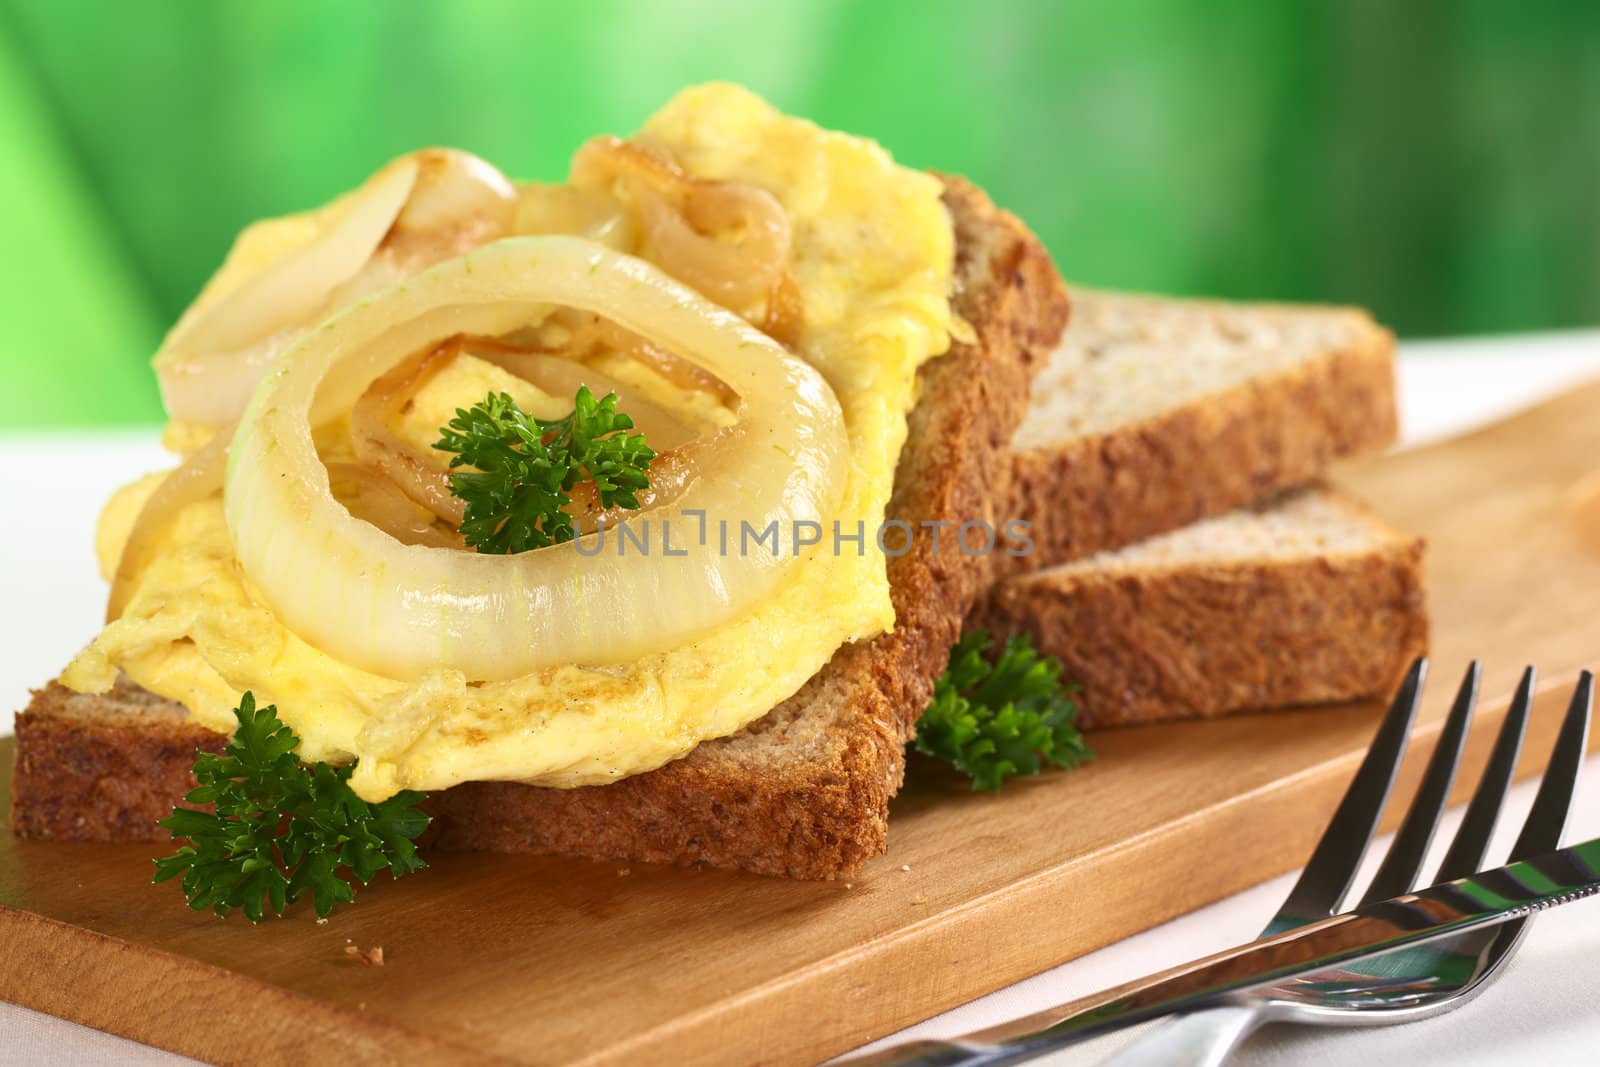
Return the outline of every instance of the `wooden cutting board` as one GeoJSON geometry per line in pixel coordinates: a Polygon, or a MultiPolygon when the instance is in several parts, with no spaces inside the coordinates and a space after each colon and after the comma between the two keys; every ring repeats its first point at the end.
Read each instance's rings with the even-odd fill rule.
{"type": "MultiPolygon", "coordinates": [[[[942,770],[922,763],[893,809],[889,851],[849,884],[799,884],[720,872],[488,855],[438,855],[423,875],[364,889],[357,904],[318,924],[306,910],[256,927],[187,912],[174,885],[149,885],[153,846],[39,845],[0,834],[0,997],[213,1062],[427,1062],[792,1064],[822,1059],[1279,874],[1302,862],[1365,747],[1381,708],[1345,706],[1104,733],[1092,739],[1100,759],[1087,767],[975,796],[942,770]],[[382,967],[359,964],[344,949],[383,947],[382,967]]],[[[1542,763],[1575,671],[1600,659],[1600,383],[1458,440],[1343,471],[1338,480],[1367,496],[1390,520],[1428,535],[1435,675],[1406,775],[1414,781],[1459,673],[1472,656],[1485,659],[1482,711],[1463,778],[1473,781],[1521,666],[1535,661],[1547,681],[1534,715],[1524,773],[1542,763]]]]}

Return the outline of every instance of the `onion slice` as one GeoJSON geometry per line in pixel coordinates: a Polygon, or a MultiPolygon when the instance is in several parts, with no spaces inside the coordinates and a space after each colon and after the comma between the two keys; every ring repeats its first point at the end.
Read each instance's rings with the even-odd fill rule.
{"type": "Polygon", "coordinates": [[[604,135],[585,144],[573,159],[571,178],[581,189],[618,180],[641,217],[646,255],[673,276],[727,307],[742,308],[771,294],[787,268],[792,232],[786,211],[776,197],[755,185],[689,177],[663,149],[604,135]]]}
{"type": "Polygon", "coordinates": [[[409,500],[458,528],[464,516],[465,503],[451,491],[448,473],[390,430],[389,421],[405,401],[460,352],[459,344],[446,342],[404,360],[378,378],[356,402],[351,412],[350,431],[356,458],[388,478],[409,500]]]}
{"type": "Polygon", "coordinates": [[[228,425],[218,429],[206,444],[192,454],[166,477],[141,508],[126,539],[111,585],[105,617],[107,624],[121,616],[133,591],[135,579],[148,561],[149,550],[159,536],[183,508],[216,492],[223,487],[227,453],[235,427],[228,425]]]}
{"type": "Polygon", "coordinates": [[[448,669],[473,680],[506,680],[560,664],[599,665],[630,661],[686,643],[756,605],[801,562],[796,525],[821,522],[837,509],[849,461],[842,412],[830,388],[815,370],[762,333],[648,264],[581,238],[511,237],[445,263],[340,314],[290,350],[257,390],[234,438],[223,500],[238,562],[282,622],[315,646],[346,663],[400,680],[448,669]],[[595,536],[520,555],[496,556],[402,544],[336,503],[313,441],[312,426],[349,410],[375,379],[412,354],[455,333],[502,335],[548,316],[551,305],[568,305],[599,314],[707,369],[738,393],[734,431],[709,437],[695,475],[669,508],[636,513],[629,525],[667,518],[673,526],[668,555],[657,522],[649,533],[650,552],[617,551],[616,535],[593,554],[595,536]],[[740,552],[741,521],[755,533],[776,530],[777,551],[767,541],[740,552]],[[734,543],[722,552],[715,534],[699,539],[699,512],[710,530],[727,521],[734,543]]]}
{"type": "MultiPolygon", "coordinates": [[[[652,463],[650,489],[638,496],[641,501],[663,500],[665,486],[678,484],[665,458],[692,439],[692,432],[679,420],[620,381],[568,359],[544,354],[488,338],[467,338],[458,336],[405,360],[377,379],[357,401],[351,413],[350,431],[356,457],[363,464],[387,478],[410,501],[458,529],[464,517],[465,503],[451,491],[450,475],[439,452],[423,452],[390,429],[390,422],[417,390],[457,356],[467,353],[510,371],[556,397],[571,397],[585,384],[598,396],[616,392],[619,399],[618,409],[632,418],[635,426],[658,453],[659,464],[652,463]]],[[[596,510],[588,503],[578,509],[579,513],[596,510]]],[[[400,538],[418,544],[418,538],[400,538]]]]}
{"type": "Polygon", "coordinates": [[[405,156],[382,169],[355,192],[341,209],[330,209],[332,216],[315,237],[267,266],[221,298],[184,316],[153,360],[166,409],[172,417],[204,422],[236,418],[261,375],[291,338],[284,333],[302,325],[324,306],[330,292],[355,275],[373,254],[394,223],[416,183],[418,165],[405,156]]]}
{"type": "Polygon", "coordinates": [[[445,149],[422,149],[392,161],[351,194],[316,212],[260,224],[264,227],[310,227],[310,238],[289,241],[290,248],[259,267],[215,300],[202,297],[170,333],[153,361],[166,409],[172,418],[203,422],[234,422],[267,368],[309,329],[340,309],[440,261],[453,258],[511,232],[516,212],[516,190],[488,163],[467,153],[445,149]]]}
{"type": "Polygon", "coordinates": [[[593,357],[598,350],[609,349],[646,367],[677,388],[708,394],[724,405],[731,405],[737,396],[727,385],[697,365],[676,356],[602,317],[589,314],[578,314],[568,310],[555,313],[550,320],[567,328],[570,335],[557,349],[548,350],[582,362],[593,357]]]}
{"type": "MultiPolygon", "coordinates": [[[[734,447],[728,438],[740,432],[738,425],[720,428],[706,437],[696,438],[691,430],[664,408],[645,398],[628,384],[570,359],[504,345],[490,346],[475,342],[466,347],[475,355],[524,378],[547,393],[563,397],[576,394],[579,387],[586,386],[597,396],[616,393],[619,412],[627,414],[657,454],[649,466],[649,486],[635,494],[640,510],[675,502],[696,475],[705,455],[713,449],[734,447]]],[[[582,481],[571,490],[572,504],[567,508],[578,531],[591,532],[602,522],[611,525],[627,518],[631,509],[619,506],[602,510],[592,481],[582,481]]],[[[730,403],[737,399],[730,389],[727,394],[730,403]]],[[[636,337],[640,347],[652,347],[636,337]]],[[[704,375],[698,366],[686,365],[704,375]]],[[[460,526],[459,514],[452,520],[460,526]]]]}
{"type": "Polygon", "coordinates": [[[782,206],[772,194],[753,186],[707,183],[695,189],[677,206],[644,181],[635,179],[628,183],[642,218],[650,256],[672,274],[724,306],[742,308],[770,293],[787,265],[790,239],[789,222],[782,206]],[[711,235],[721,231],[732,231],[743,235],[736,244],[711,235]]]}
{"type": "Polygon", "coordinates": [[[461,549],[465,546],[460,535],[438,528],[432,513],[416,504],[387,477],[359,463],[330,462],[328,466],[331,490],[353,516],[376,526],[404,543],[461,549]]]}
{"type": "Polygon", "coordinates": [[[630,385],[572,359],[536,352],[520,352],[506,348],[477,348],[468,343],[464,351],[510,372],[538,387],[543,392],[564,399],[573,397],[580,387],[587,386],[597,398],[613,392],[618,396],[617,410],[631,418],[636,431],[644,435],[648,444],[658,453],[683,445],[693,437],[692,431],[666,408],[647,398],[630,385]]]}
{"type": "Polygon", "coordinates": [[[520,235],[568,234],[586,237],[625,252],[632,252],[637,242],[637,225],[628,209],[614,197],[604,191],[561,184],[522,183],[517,186],[518,203],[514,231],[520,235]]]}

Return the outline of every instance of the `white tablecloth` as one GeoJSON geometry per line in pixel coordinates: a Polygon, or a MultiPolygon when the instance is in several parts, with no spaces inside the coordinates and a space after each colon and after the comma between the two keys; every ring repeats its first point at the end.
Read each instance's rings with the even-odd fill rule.
{"type": "MultiPolygon", "coordinates": [[[[112,488],[169,462],[150,431],[0,435],[0,479],[14,519],[0,527],[0,585],[8,611],[0,625],[0,710],[22,707],[28,691],[70,658],[97,627],[105,593],[92,562],[91,535],[99,506],[112,488]]],[[[1459,1013],[1428,1022],[1372,1031],[1316,1032],[1283,1026],[1262,1032],[1235,1061],[1246,1064],[1498,1064],[1506,1062],[1594,1063],[1600,1056],[1600,905],[1599,899],[1568,906],[1537,921],[1522,951],[1495,989],[1459,1013]]],[[[1600,372],[1600,330],[1578,333],[1408,344],[1402,348],[1401,393],[1405,442],[1427,441],[1496,417],[1600,372]]],[[[1286,876],[937,1017],[889,1039],[956,1035],[1083,995],[1249,939],[1275,909],[1293,879],[1286,876]]],[[[0,1063],[22,1067],[69,1064],[182,1064],[190,1061],[12,1005],[0,1003],[0,1063]]],[[[1600,835],[1600,760],[1591,759],[1570,832],[1574,840],[1600,835]]],[[[1115,1035],[1062,1054],[1051,1063],[1093,1064],[1131,1037],[1115,1035]]],[[[1532,797],[1527,786],[1517,789],[1505,820],[1504,848],[1532,797]]],[[[11,713],[0,711],[0,733],[10,732],[11,713]]]]}

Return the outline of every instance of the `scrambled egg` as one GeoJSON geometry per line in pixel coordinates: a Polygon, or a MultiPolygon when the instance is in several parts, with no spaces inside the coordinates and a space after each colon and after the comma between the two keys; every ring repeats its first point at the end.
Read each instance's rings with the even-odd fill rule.
{"type": "MultiPolygon", "coordinates": [[[[842,405],[851,453],[838,520],[846,533],[865,523],[864,552],[848,541],[836,555],[828,537],[771,598],[693,643],[616,667],[562,666],[504,682],[476,683],[456,672],[436,671],[410,683],[380,677],[339,662],[295,636],[263,605],[233,557],[219,495],[180,512],[149,556],[124,614],[82,653],[62,678],[76,690],[103,690],[120,670],[146,688],[184,703],[201,723],[228,732],[242,690],[273,704],[300,736],[307,760],[361,760],[353,784],[371,800],[404,788],[437,789],[468,780],[514,779],[561,787],[610,782],[681,757],[702,740],[730,734],[793,694],[843,643],[876,635],[895,624],[884,558],[874,543],[906,434],[906,414],[916,401],[916,370],[950,343],[953,236],[936,179],[898,167],[877,145],[782,115],[743,89],[714,85],[683,92],[647,123],[643,135],[668,149],[692,176],[753,183],[772,192],[787,209],[793,232],[791,265],[806,311],[796,350],[828,380],[842,405]]],[[[462,359],[456,369],[433,380],[396,433],[431,438],[454,407],[472,404],[491,383],[540,408],[554,400],[492,365],[462,359]]],[[[103,569],[113,568],[132,515],[156,482],[148,479],[121,492],[106,511],[99,541],[103,569]]],[[[252,248],[236,247],[227,269],[248,263],[252,248]]],[[[273,242],[257,232],[252,245],[265,255],[273,242]]],[[[204,296],[226,286],[220,274],[204,296]]],[[[192,431],[174,435],[192,447],[192,431]]]]}

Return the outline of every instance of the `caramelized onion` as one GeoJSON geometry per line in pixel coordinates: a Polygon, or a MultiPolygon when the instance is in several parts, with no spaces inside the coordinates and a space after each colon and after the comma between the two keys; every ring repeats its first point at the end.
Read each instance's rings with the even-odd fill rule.
{"type": "Polygon", "coordinates": [[[763,331],[786,347],[793,349],[799,341],[804,322],[804,303],[798,284],[790,271],[785,270],[778,277],[769,293],[765,316],[761,326],[763,331]]]}
{"type": "Polygon", "coordinates": [[[584,144],[575,155],[570,171],[571,182],[576,187],[608,186],[618,178],[628,176],[642,178],[661,191],[680,198],[688,195],[696,184],[663,150],[637,142],[626,141],[613,136],[598,136],[584,144]]]}
{"type": "MultiPolygon", "coordinates": [[[[407,401],[450,361],[465,352],[508,370],[554,396],[565,398],[575,395],[579,387],[586,385],[597,395],[617,392],[620,411],[629,415],[654,449],[665,454],[689,441],[692,434],[679,420],[620,381],[565,359],[542,354],[490,338],[454,337],[405,360],[374,381],[353,407],[350,422],[351,438],[358,461],[387,478],[409,501],[458,529],[464,516],[464,503],[450,490],[449,471],[436,461],[439,454],[422,451],[393,432],[389,425],[407,401]]],[[[668,499],[659,490],[642,498],[652,501],[668,499]]],[[[675,461],[658,458],[665,473],[675,461]]],[[[674,483],[664,472],[661,489],[674,483]]]]}
{"type": "Polygon", "coordinates": [[[214,300],[202,298],[178,323],[157,354],[154,362],[168,414],[174,418],[205,422],[235,421],[265,370],[308,330],[342,307],[397,282],[431,264],[454,257],[510,231],[515,216],[515,192],[500,173],[479,158],[455,150],[429,149],[405,155],[387,165],[349,196],[313,214],[260,224],[281,231],[278,237],[257,232],[257,244],[290,245],[214,300]],[[286,235],[294,229],[309,229],[309,235],[292,241],[286,235]]]}
{"type": "Polygon", "coordinates": [[[735,403],[737,395],[727,384],[701,367],[668,351],[604,317],[572,309],[562,309],[551,316],[548,322],[564,329],[567,333],[558,345],[535,349],[543,352],[561,355],[580,362],[590,359],[601,350],[618,352],[647,367],[677,388],[710,394],[725,406],[735,403]]]}
{"type": "Polygon", "coordinates": [[[480,348],[474,343],[465,347],[472,354],[505,369],[538,387],[541,391],[563,399],[574,397],[580,387],[587,386],[598,398],[612,392],[618,396],[617,410],[631,418],[637,431],[644,434],[647,443],[659,453],[688,442],[692,436],[690,429],[665,408],[646,398],[626,383],[569,359],[537,352],[502,348],[480,348]]]}
{"type": "Polygon", "coordinates": [[[612,195],[601,190],[561,184],[524,183],[518,186],[515,232],[522,235],[570,235],[586,237],[623,252],[634,252],[638,240],[637,225],[628,209],[612,195]]]}
{"type": "Polygon", "coordinates": [[[235,427],[230,424],[219,428],[206,444],[193,453],[168,475],[140,509],[126,540],[111,584],[105,619],[108,623],[121,616],[133,591],[134,579],[145,565],[154,542],[183,508],[222,489],[229,444],[235,427]]]}
{"type": "Polygon", "coordinates": [[[416,504],[390,479],[361,463],[327,463],[331,494],[356,518],[372,524],[404,544],[461,549],[464,545],[461,535],[439,528],[432,512],[416,504]]]}
{"type": "Polygon", "coordinates": [[[676,206],[644,182],[629,184],[639,207],[646,239],[645,254],[671,274],[726,307],[747,307],[770,291],[786,265],[789,239],[788,223],[780,204],[767,192],[747,186],[720,185],[697,190],[676,206]],[[737,243],[722,240],[713,234],[730,231],[741,235],[737,243]],[[695,221],[715,219],[725,224],[716,228],[695,221]]]}
{"type": "MultiPolygon", "coordinates": [[[[650,463],[648,486],[636,494],[637,510],[618,505],[602,510],[593,481],[578,483],[571,492],[571,503],[567,509],[577,530],[583,533],[597,531],[603,523],[609,529],[640,511],[669,506],[679,500],[692,483],[706,459],[717,450],[742,445],[744,433],[738,425],[722,428],[703,438],[699,438],[658,454],[650,463]]],[[[693,535],[698,536],[698,525],[693,528],[693,535]]]]}
{"type": "Polygon", "coordinates": [[[390,420],[410,396],[460,352],[459,342],[454,338],[404,360],[374,381],[353,406],[350,421],[351,440],[358,460],[386,476],[401,493],[418,506],[458,528],[464,516],[464,504],[451,490],[447,473],[390,430],[390,420]]]}
{"type": "Polygon", "coordinates": [[[771,294],[787,267],[791,235],[788,217],[780,202],[770,192],[748,184],[690,178],[667,157],[647,147],[609,136],[590,140],[575,157],[571,174],[576,186],[619,182],[640,213],[643,230],[643,254],[675,277],[728,308],[745,308],[771,294]]]}
{"type": "Polygon", "coordinates": [[[644,262],[585,240],[566,237],[509,238],[437,267],[336,317],[291,350],[255,394],[235,437],[223,500],[238,563],[277,617],[301,637],[344,662],[397,679],[448,669],[475,681],[518,677],[553,665],[622,663],[689,642],[768,596],[800,560],[797,526],[826,519],[838,505],[849,461],[842,411],[822,376],[771,339],[644,262]],[[353,516],[330,495],[327,469],[318,457],[311,428],[350,409],[373,382],[411,354],[456,333],[504,335],[546,316],[551,305],[569,305],[603,316],[705,368],[737,391],[734,427],[706,438],[672,516],[658,508],[639,517],[674,520],[687,542],[686,555],[607,551],[579,554],[591,538],[508,557],[406,545],[353,516]],[[693,516],[703,511],[706,520],[777,531],[776,551],[720,552],[715,538],[696,544],[693,516]]]}
{"type": "Polygon", "coordinates": [[[408,275],[435,263],[464,254],[511,232],[516,216],[516,191],[495,167],[478,157],[460,150],[432,148],[411,153],[418,168],[416,183],[401,212],[379,246],[378,254],[408,275]]]}

